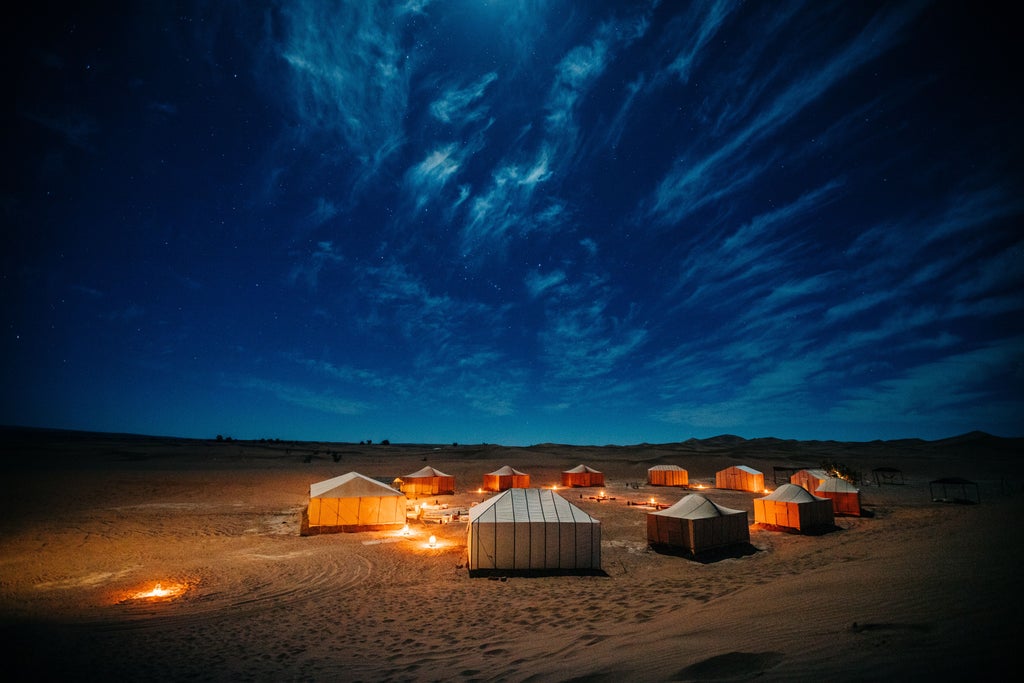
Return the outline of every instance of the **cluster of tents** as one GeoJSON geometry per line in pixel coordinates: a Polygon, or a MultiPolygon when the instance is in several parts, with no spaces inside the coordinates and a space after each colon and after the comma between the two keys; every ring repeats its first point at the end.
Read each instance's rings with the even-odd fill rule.
{"type": "MultiPolygon", "coordinates": [[[[550,489],[529,488],[529,475],[506,466],[484,476],[485,489],[501,493],[470,509],[467,535],[468,569],[537,570],[599,570],[601,562],[601,522],[550,489]]],[[[310,485],[308,529],[317,532],[398,529],[406,523],[406,495],[435,495],[455,492],[454,478],[434,468],[428,467],[394,481],[394,487],[354,472],[310,485]]],[[[716,473],[716,488],[768,494],[753,500],[754,523],[805,531],[834,526],[835,514],[861,514],[859,492],[855,487],[820,470],[801,470],[770,494],[764,487],[764,474],[745,466],[734,466],[716,473]]],[[[674,548],[692,555],[736,545],[749,545],[748,512],[725,507],[695,492],[671,506],[647,514],[647,539],[650,546],[674,548]]],[[[675,466],[658,465],[647,470],[650,484],[663,486],[688,486],[688,471],[675,466]]],[[[582,464],[562,473],[563,487],[604,486],[604,474],[582,464]]]]}

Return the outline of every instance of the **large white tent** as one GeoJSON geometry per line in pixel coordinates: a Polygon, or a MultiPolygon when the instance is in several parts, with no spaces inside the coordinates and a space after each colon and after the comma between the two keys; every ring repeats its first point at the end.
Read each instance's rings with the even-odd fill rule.
{"type": "Polygon", "coordinates": [[[802,487],[812,494],[817,490],[819,486],[831,477],[824,469],[802,469],[790,476],[790,483],[797,485],[802,487]]]}
{"type": "Polygon", "coordinates": [[[648,483],[652,485],[669,486],[678,486],[683,487],[688,486],[688,471],[676,465],[657,465],[648,468],[648,483]]]}
{"type": "Polygon", "coordinates": [[[562,472],[562,485],[568,487],[585,487],[604,486],[605,482],[603,473],[583,464],[581,464],[576,467],[566,470],[562,472]]]}
{"type": "Polygon", "coordinates": [[[667,509],[647,514],[647,540],[653,546],[663,546],[680,548],[694,555],[706,550],[749,543],[749,526],[746,512],[721,506],[699,494],[689,494],[667,509]]]}
{"type": "Polygon", "coordinates": [[[765,489],[763,472],[744,465],[736,465],[716,472],[716,488],[755,492],[760,493],[765,489]]]}
{"type": "Polygon", "coordinates": [[[772,493],[762,498],[753,499],[754,519],[756,523],[802,530],[834,526],[834,516],[832,500],[815,496],[802,487],[795,484],[782,484],[772,493]]]}
{"type": "Polygon", "coordinates": [[[470,570],[570,570],[601,569],[601,522],[550,490],[512,488],[470,509],[467,542],[470,570]]]}
{"type": "Polygon", "coordinates": [[[426,466],[417,471],[401,478],[400,488],[403,493],[414,496],[423,495],[453,494],[455,490],[455,477],[430,466],[426,466]]]}
{"type": "Polygon", "coordinates": [[[483,489],[490,491],[502,491],[513,488],[530,488],[530,475],[506,465],[494,471],[483,476],[483,489]]]}
{"type": "Polygon", "coordinates": [[[339,531],[348,532],[383,529],[401,528],[406,523],[406,496],[393,488],[356,472],[349,473],[310,485],[308,512],[309,528],[311,532],[339,531]]]}
{"type": "Polygon", "coordinates": [[[814,495],[832,500],[834,513],[842,515],[861,516],[861,494],[859,489],[851,483],[837,477],[829,477],[816,488],[814,495]]]}

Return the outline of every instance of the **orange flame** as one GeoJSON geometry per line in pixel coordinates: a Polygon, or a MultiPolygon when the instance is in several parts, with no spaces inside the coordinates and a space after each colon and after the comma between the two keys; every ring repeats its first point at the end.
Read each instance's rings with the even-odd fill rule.
{"type": "Polygon", "coordinates": [[[167,598],[176,596],[184,592],[186,586],[182,584],[172,584],[168,587],[164,587],[161,582],[158,582],[153,589],[146,591],[141,591],[129,596],[133,599],[167,598]]]}

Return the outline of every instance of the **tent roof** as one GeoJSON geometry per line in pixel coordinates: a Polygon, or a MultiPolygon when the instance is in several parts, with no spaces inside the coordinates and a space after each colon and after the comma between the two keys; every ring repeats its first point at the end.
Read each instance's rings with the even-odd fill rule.
{"type": "Polygon", "coordinates": [[[370,478],[356,472],[349,473],[310,485],[310,498],[347,498],[393,496],[405,496],[401,492],[376,480],[370,478]]]}
{"type": "Polygon", "coordinates": [[[859,490],[852,484],[838,477],[829,477],[817,487],[816,491],[821,492],[846,493],[854,493],[859,490]]]}
{"type": "Polygon", "coordinates": [[[740,465],[728,467],[720,471],[725,471],[733,469],[740,470],[749,474],[755,474],[753,475],[764,474],[759,471],[748,466],[740,465]]]}
{"type": "Polygon", "coordinates": [[[676,465],[656,465],[649,468],[648,471],[655,470],[663,470],[678,471],[684,469],[676,465]]]}
{"type": "Polygon", "coordinates": [[[697,519],[726,516],[732,514],[746,514],[745,512],[720,506],[699,494],[689,494],[665,510],[649,513],[650,514],[676,518],[691,519],[697,519]]]}
{"type": "Polygon", "coordinates": [[[805,472],[813,477],[823,479],[831,477],[825,470],[816,468],[806,468],[801,470],[796,473],[805,472]]]}
{"type": "Polygon", "coordinates": [[[450,475],[444,473],[430,466],[426,466],[416,472],[406,475],[402,479],[419,478],[442,477],[449,477],[450,475]]]}
{"type": "Polygon", "coordinates": [[[563,471],[565,473],[589,473],[600,474],[601,472],[595,469],[585,465],[581,464],[573,468],[563,471]]]}
{"type": "Polygon", "coordinates": [[[506,465],[488,474],[493,475],[504,476],[517,475],[525,475],[527,473],[516,470],[511,467],[506,465]]]}
{"type": "Polygon", "coordinates": [[[469,512],[470,524],[474,523],[484,514],[488,514],[488,521],[501,522],[540,522],[589,523],[600,524],[599,521],[552,491],[545,489],[508,489],[501,494],[471,508],[469,512]]]}
{"type": "Polygon", "coordinates": [[[764,500],[770,500],[801,503],[824,499],[815,496],[802,487],[795,484],[787,483],[781,485],[769,495],[763,497],[764,500]]]}

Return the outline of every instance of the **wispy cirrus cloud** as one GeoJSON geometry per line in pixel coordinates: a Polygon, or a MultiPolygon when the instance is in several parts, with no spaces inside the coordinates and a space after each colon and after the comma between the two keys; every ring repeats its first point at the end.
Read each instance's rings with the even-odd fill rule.
{"type": "Polygon", "coordinates": [[[293,265],[286,278],[289,284],[294,285],[299,282],[303,282],[312,292],[317,290],[320,273],[325,267],[342,263],[344,258],[337,251],[332,241],[321,241],[316,244],[312,252],[306,255],[297,263],[293,265]]]}
{"type": "Polygon", "coordinates": [[[371,172],[396,149],[405,137],[403,120],[408,104],[408,71],[402,33],[406,15],[420,9],[413,6],[394,7],[379,3],[346,3],[336,6],[313,1],[289,3],[282,8],[285,30],[282,56],[292,69],[294,102],[302,127],[337,135],[371,172]]]}
{"type": "Polygon", "coordinates": [[[481,119],[486,115],[487,107],[480,102],[486,93],[487,87],[498,79],[498,74],[492,71],[485,74],[476,81],[463,88],[452,87],[445,90],[440,97],[430,103],[429,110],[435,118],[445,123],[460,126],[481,119]]]}
{"type": "Polygon", "coordinates": [[[358,415],[368,411],[369,405],[362,401],[347,399],[330,392],[317,392],[306,387],[255,377],[250,377],[237,382],[238,386],[271,394],[281,401],[325,413],[340,415],[358,415]]]}
{"type": "Polygon", "coordinates": [[[758,108],[758,113],[754,118],[728,130],[723,144],[707,151],[688,152],[678,157],[671,170],[662,178],[646,203],[645,214],[662,225],[673,225],[714,200],[719,200],[743,187],[769,167],[757,154],[765,156],[759,145],[772,139],[779,130],[857,69],[889,50],[903,38],[903,30],[921,9],[917,5],[908,4],[880,13],[860,33],[847,43],[818,69],[803,71],[771,90],[778,94],[758,108]],[[730,188],[724,195],[721,187],[730,188]]]}

